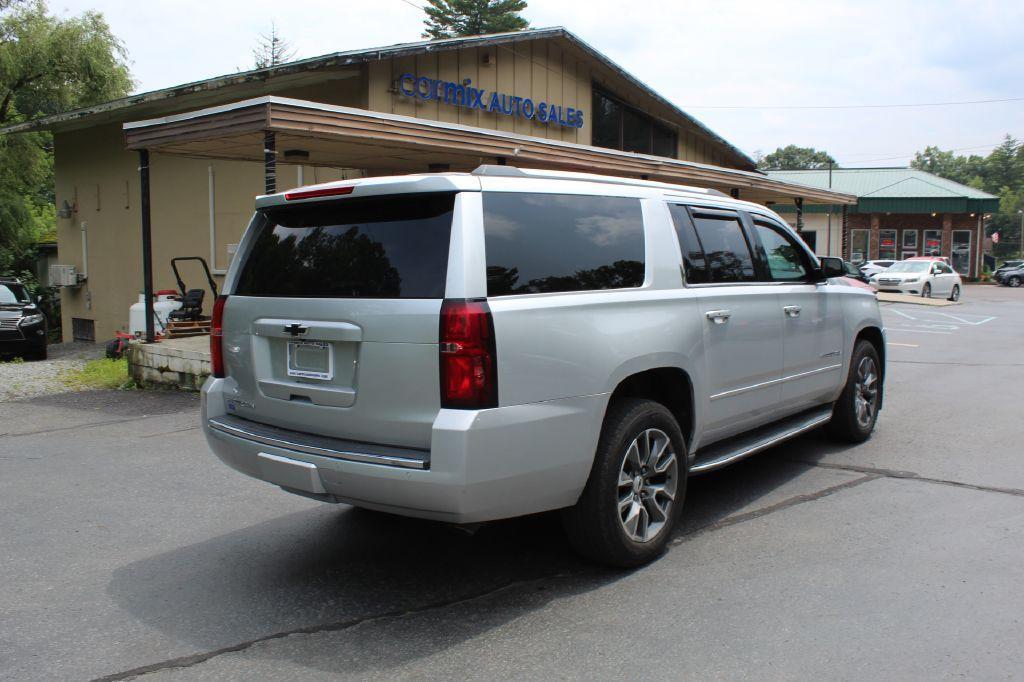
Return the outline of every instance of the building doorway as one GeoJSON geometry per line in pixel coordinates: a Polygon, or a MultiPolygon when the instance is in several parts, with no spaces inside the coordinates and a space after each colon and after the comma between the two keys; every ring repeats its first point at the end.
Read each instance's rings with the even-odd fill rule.
{"type": "Polygon", "coordinates": [[[857,265],[861,264],[868,260],[870,255],[870,230],[866,229],[855,229],[851,230],[850,249],[850,261],[857,265]]]}
{"type": "Polygon", "coordinates": [[[964,276],[968,276],[970,272],[970,268],[972,252],[971,235],[971,230],[954,230],[952,233],[952,239],[951,262],[953,269],[964,276]]]}
{"type": "Polygon", "coordinates": [[[919,247],[918,242],[919,233],[917,229],[904,229],[901,236],[901,258],[906,259],[917,256],[919,247]]]}

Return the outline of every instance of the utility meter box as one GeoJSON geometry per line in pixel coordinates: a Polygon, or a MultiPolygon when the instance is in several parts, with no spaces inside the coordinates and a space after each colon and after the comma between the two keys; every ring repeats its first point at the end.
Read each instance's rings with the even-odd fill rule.
{"type": "Polygon", "coordinates": [[[49,269],[49,279],[51,286],[76,286],[80,284],[80,279],[76,266],[63,264],[52,264],[49,269]]]}

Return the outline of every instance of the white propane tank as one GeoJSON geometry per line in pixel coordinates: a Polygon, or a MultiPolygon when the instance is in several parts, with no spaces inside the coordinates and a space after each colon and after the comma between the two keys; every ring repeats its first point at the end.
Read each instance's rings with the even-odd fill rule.
{"type": "MultiPolygon", "coordinates": [[[[182,302],[177,299],[178,293],[168,290],[157,291],[154,297],[154,328],[157,333],[161,333],[167,324],[169,313],[182,307],[182,302]]],[[[144,335],[146,330],[145,317],[145,294],[140,292],[138,302],[130,306],[129,317],[129,332],[136,336],[144,335]]]]}

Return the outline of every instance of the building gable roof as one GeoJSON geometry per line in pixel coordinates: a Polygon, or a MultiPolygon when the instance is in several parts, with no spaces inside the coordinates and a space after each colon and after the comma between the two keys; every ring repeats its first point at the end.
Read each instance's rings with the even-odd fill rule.
{"type": "Polygon", "coordinates": [[[419,41],[374,48],[345,51],[295,61],[273,67],[246,71],[138,94],[92,106],[44,117],[33,121],[0,128],[0,134],[44,129],[59,130],[63,128],[80,127],[107,114],[118,120],[127,120],[138,115],[130,111],[150,104],[147,116],[182,108],[181,98],[231,87],[328,68],[354,65],[382,59],[474,47],[494,46],[516,42],[557,38],[565,40],[589,55],[632,85],[697,128],[715,142],[727,149],[752,170],[756,165],[750,157],[688,113],[669,101],[603,54],[563,27],[550,27],[503,33],[438,40],[419,41]],[[165,101],[168,105],[154,110],[152,105],[165,101]]]}
{"type": "MultiPolygon", "coordinates": [[[[893,168],[869,168],[768,171],[769,177],[796,184],[848,193],[859,197],[854,212],[865,213],[897,213],[910,214],[933,213],[984,213],[999,210],[999,198],[980,190],[913,168],[897,167],[893,168]]],[[[829,210],[827,206],[812,207],[812,211],[829,210]]],[[[781,207],[782,212],[789,211],[788,207],[781,207]]]]}

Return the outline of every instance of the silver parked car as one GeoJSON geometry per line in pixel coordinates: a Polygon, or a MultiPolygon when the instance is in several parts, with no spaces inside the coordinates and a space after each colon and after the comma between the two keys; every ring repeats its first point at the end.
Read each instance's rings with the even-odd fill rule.
{"type": "Polygon", "coordinates": [[[211,377],[204,386],[202,425],[211,448],[228,466],[302,496],[462,525],[559,509],[570,540],[581,553],[608,564],[634,567],[661,553],[682,510],[688,476],[708,472],[822,425],[846,442],[868,439],[882,404],[885,348],[880,310],[872,292],[828,283],[844,273],[840,259],[817,259],[779,217],[763,206],[731,199],[717,191],[601,176],[483,166],[476,171],[343,181],[261,197],[214,308],[211,377]]]}

